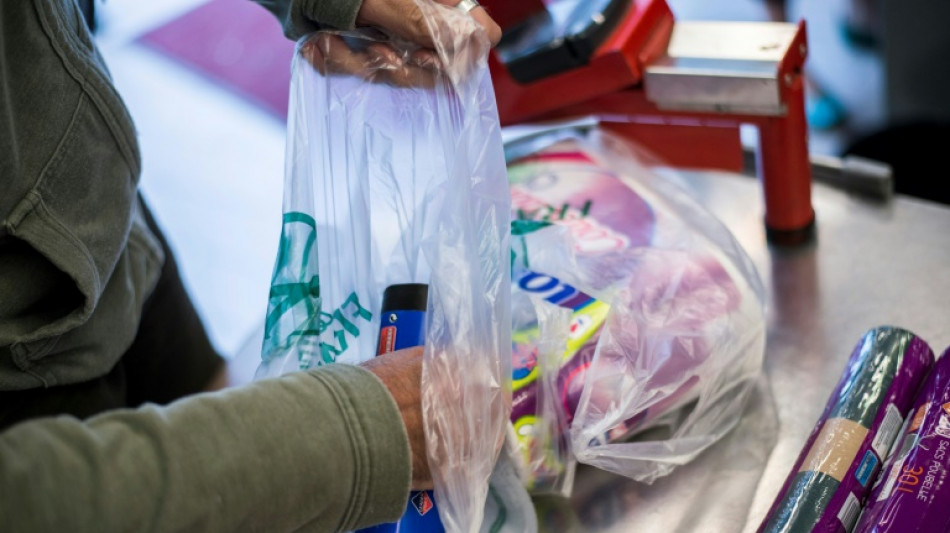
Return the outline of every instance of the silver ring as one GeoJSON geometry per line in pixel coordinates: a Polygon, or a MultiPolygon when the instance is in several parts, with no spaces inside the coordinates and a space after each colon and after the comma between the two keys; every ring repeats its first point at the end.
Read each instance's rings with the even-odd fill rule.
{"type": "Polygon", "coordinates": [[[468,13],[474,9],[481,6],[477,0],[461,0],[456,6],[456,8],[464,13],[468,13]]]}

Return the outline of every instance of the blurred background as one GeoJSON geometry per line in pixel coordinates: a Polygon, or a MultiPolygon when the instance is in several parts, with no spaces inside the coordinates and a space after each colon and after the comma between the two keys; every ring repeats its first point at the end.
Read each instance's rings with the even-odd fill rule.
{"type": "MultiPolygon", "coordinates": [[[[228,357],[245,350],[254,353],[266,305],[270,277],[280,231],[285,129],[290,59],[294,49],[270,14],[249,0],[162,0],[158,2],[79,0],[93,6],[97,40],[115,81],[136,123],[143,156],[143,191],[178,257],[183,276],[217,348],[228,357]]],[[[838,155],[854,153],[893,164],[899,192],[941,200],[941,151],[950,139],[946,125],[950,119],[950,33],[943,28],[950,19],[950,2],[943,0],[768,0],[668,0],[678,20],[807,20],[810,53],[806,69],[809,93],[810,150],[817,154],[838,155]]]]}

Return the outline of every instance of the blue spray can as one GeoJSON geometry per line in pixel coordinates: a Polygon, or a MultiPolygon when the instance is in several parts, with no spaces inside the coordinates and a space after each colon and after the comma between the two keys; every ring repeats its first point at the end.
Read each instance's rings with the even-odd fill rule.
{"type": "MultiPolygon", "coordinates": [[[[424,345],[428,287],[424,284],[400,284],[388,286],[384,292],[377,355],[383,354],[402,349],[424,345]]],[[[413,491],[410,495],[406,510],[399,522],[382,524],[360,530],[360,533],[444,533],[445,530],[439,518],[432,491],[413,491]]]]}

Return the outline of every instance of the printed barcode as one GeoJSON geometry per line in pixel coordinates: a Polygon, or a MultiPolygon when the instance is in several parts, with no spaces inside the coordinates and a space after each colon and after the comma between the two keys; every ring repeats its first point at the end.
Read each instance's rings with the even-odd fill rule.
{"type": "Polygon", "coordinates": [[[860,510],[860,505],[858,500],[853,493],[849,493],[847,498],[837,516],[839,520],[842,524],[846,532],[850,533],[854,526],[860,510]]]}
{"type": "Polygon", "coordinates": [[[891,447],[899,431],[903,424],[903,419],[898,409],[892,404],[888,404],[885,416],[872,442],[872,447],[879,457],[884,458],[891,447]]]}
{"type": "MultiPolygon", "coordinates": [[[[889,450],[885,461],[888,461],[893,456],[901,451],[902,442],[905,440],[904,437],[908,432],[908,428],[911,424],[913,420],[912,413],[909,413],[908,417],[907,417],[899,430],[898,434],[894,439],[893,443],[889,450]]],[[[904,456],[906,456],[905,452],[904,456]]]]}
{"type": "MultiPolygon", "coordinates": [[[[889,471],[881,491],[877,499],[878,502],[885,500],[889,497],[897,480],[901,468],[903,464],[903,460],[897,460],[892,466],[889,471]]],[[[882,475],[878,477],[878,484],[885,477],[882,475]]]]}

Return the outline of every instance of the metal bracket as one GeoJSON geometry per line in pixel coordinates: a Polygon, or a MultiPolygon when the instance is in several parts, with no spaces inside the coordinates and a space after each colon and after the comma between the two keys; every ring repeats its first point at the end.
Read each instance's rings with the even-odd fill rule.
{"type": "MultiPolygon", "coordinates": [[[[647,98],[661,109],[670,110],[781,116],[786,110],[783,94],[782,64],[794,44],[798,28],[795,24],[740,22],[676,22],[666,53],[646,67],[644,82],[647,98]]],[[[803,61],[806,50],[802,49],[801,54],[803,61]]]]}

